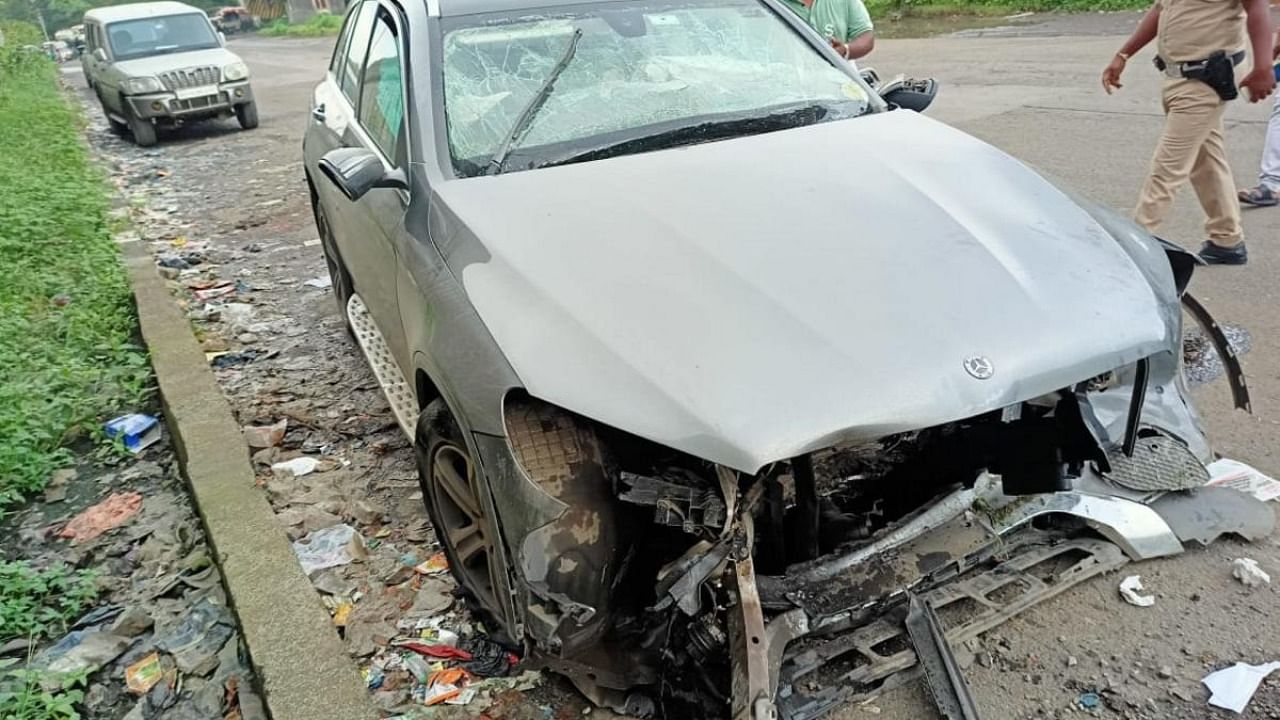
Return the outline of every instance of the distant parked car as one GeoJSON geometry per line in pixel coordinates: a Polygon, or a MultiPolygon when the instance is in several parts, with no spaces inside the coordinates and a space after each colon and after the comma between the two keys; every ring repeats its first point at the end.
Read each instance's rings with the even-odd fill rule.
{"type": "Polygon", "coordinates": [[[255,19],[248,9],[240,7],[225,7],[214,10],[210,14],[211,20],[216,28],[220,31],[227,34],[250,31],[256,28],[257,24],[255,19]]]}
{"type": "Polygon", "coordinates": [[[129,4],[92,9],[85,14],[87,52],[81,57],[87,82],[96,93],[108,120],[118,129],[128,128],[139,146],[155,145],[158,124],[174,125],[196,120],[235,115],[243,129],[257,128],[259,121],[246,63],[223,47],[225,40],[206,15],[197,8],[178,2],[167,1],[129,4]]]}
{"type": "Polygon", "coordinates": [[[45,55],[55,62],[62,63],[74,58],[75,54],[71,47],[65,41],[58,40],[42,42],[41,48],[45,55]]]}

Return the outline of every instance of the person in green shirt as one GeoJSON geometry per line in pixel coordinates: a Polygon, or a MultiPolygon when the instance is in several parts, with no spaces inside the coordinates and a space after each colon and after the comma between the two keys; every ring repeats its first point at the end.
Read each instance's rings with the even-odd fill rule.
{"type": "Polygon", "coordinates": [[[847,59],[859,59],[870,53],[874,47],[874,35],[872,21],[862,0],[781,0],[784,4],[818,32],[828,39],[834,49],[847,59]]]}

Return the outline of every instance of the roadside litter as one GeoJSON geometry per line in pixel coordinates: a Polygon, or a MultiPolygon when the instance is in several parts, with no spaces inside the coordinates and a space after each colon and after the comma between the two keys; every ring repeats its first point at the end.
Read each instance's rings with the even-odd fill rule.
{"type": "Polygon", "coordinates": [[[128,667],[125,672],[126,684],[129,691],[139,696],[144,695],[152,689],[160,680],[164,676],[158,653],[154,652],[128,667]]]}
{"type": "Polygon", "coordinates": [[[1231,667],[1216,671],[1203,678],[1202,682],[1209,690],[1211,695],[1208,701],[1210,705],[1238,713],[1242,713],[1252,698],[1261,682],[1272,672],[1280,668],[1280,662],[1273,662],[1263,665],[1253,665],[1238,663],[1231,667]]]}
{"type": "Polygon", "coordinates": [[[1264,502],[1280,498],[1280,482],[1244,463],[1222,457],[1206,466],[1211,476],[1206,486],[1229,487],[1251,495],[1264,502]]]}
{"type": "Polygon", "coordinates": [[[277,446],[282,442],[287,429],[288,423],[287,419],[282,419],[272,425],[264,426],[245,426],[243,431],[246,442],[251,448],[265,448],[277,446]]]}
{"type": "Polygon", "coordinates": [[[117,658],[133,643],[133,639],[117,636],[110,633],[94,631],[73,631],[38,656],[34,662],[35,666],[42,668],[52,675],[58,675],[85,671],[92,672],[104,666],[117,658]]]}
{"type": "Polygon", "coordinates": [[[156,443],[163,435],[157,418],[143,414],[128,414],[109,421],[104,425],[104,430],[107,437],[113,440],[119,438],[128,451],[135,454],[156,443]]]}
{"type": "Polygon", "coordinates": [[[320,461],[315,458],[307,456],[302,456],[289,460],[275,463],[271,465],[272,471],[276,473],[282,473],[290,476],[299,477],[307,475],[315,471],[321,465],[320,461]]]}
{"type": "Polygon", "coordinates": [[[1248,587],[1255,587],[1266,584],[1270,584],[1270,575],[1260,568],[1255,560],[1247,558],[1238,558],[1232,561],[1232,573],[1233,577],[1248,587]]]}
{"type": "Polygon", "coordinates": [[[363,559],[367,554],[362,538],[354,528],[346,524],[341,524],[313,532],[293,543],[293,548],[305,573],[309,575],[315,571],[347,564],[356,559],[363,559]]]}
{"type": "Polygon", "coordinates": [[[326,275],[306,280],[303,284],[309,287],[320,289],[326,289],[332,287],[332,279],[326,275]]]}
{"type": "Polygon", "coordinates": [[[1155,604],[1155,596],[1139,594],[1144,589],[1139,575],[1132,575],[1123,579],[1119,586],[1119,591],[1124,600],[1130,604],[1139,607],[1149,607],[1155,604]]]}
{"type": "Polygon", "coordinates": [[[142,508],[143,500],[142,494],[135,492],[113,494],[103,501],[89,508],[77,515],[58,533],[58,537],[71,540],[73,545],[91,541],[108,531],[126,523],[142,508]]]}

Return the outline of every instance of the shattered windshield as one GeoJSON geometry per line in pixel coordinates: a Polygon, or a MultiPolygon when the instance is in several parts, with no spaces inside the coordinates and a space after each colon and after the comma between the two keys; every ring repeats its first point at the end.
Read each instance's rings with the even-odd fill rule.
{"type": "Polygon", "coordinates": [[[214,33],[206,16],[200,13],[186,13],[175,15],[145,18],[111,23],[105,28],[115,60],[124,60],[141,57],[219,47],[220,43],[214,33]]]}
{"type": "MultiPolygon", "coordinates": [[[[665,3],[578,5],[556,8],[553,15],[497,13],[456,17],[445,24],[443,45],[444,101],[449,143],[456,172],[465,176],[480,174],[508,144],[514,169],[550,164],[607,146],[626,148],[613,154],[673,146],[671,133],[685,127],[739,122],[728,131],[706,132],[704,140],[781,128],[777,123],[753,130],[745,121],[780,117],[779,111],[813,110],[794,115],[791,126],[858,115],[870,108],[865,88],[829,62],[791,28],[757,0],[717,0],[696,5],[665,3]],[[664,130],[666,144],[638,142],[655,136],[664,130]],[[563,62],[576,33],[580,33],[570,61],[563,62]]],[[[698,141],[687,132],[680,142],[698,141]]]]}

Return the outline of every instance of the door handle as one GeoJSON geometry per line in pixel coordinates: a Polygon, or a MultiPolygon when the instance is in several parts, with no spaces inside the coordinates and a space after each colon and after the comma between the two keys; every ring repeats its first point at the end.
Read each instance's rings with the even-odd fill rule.
{"type": "Polygon", "coordinates": [[[317,122],[325,122],[326,116],[325,106],[321,104],[314,107],[311,112],[312,118],[317,122]]]}

